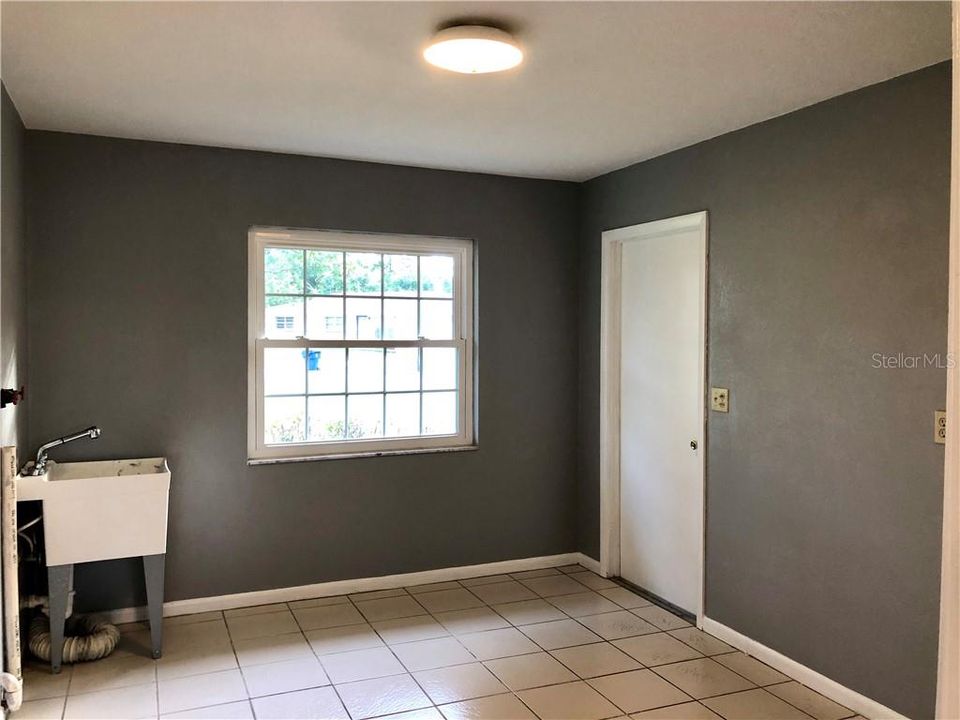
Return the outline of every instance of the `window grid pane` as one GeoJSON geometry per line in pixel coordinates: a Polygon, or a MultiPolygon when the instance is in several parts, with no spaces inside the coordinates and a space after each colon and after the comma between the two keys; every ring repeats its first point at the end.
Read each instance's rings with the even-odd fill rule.
{"type": "Polygon", "coordinates": [[[385,395],[386,414],[384,427],[386,437],[415,437],[420,435],[420,421],[419,412],[420,402],[418,394],[412,393],[390,393],[385,395]]]}
{"type": "Polygon", "coordinates": [[[422,437],[454,435],[458,432],[457,391],[428,391],[380,393],[320,394],[265,397],[265,441],[267,445],[335,442],[345,439],[362,439],[380,437],[422,437]],[[390,408],[407,407],[409,417],[398,417],[390,408]]]}
{"type": "Polygon", "coordinates": [[[344,439],[345,427],[344,418],[346,397],[342,394],[337,395],[313,396],[308,398],[307,403],[308,410],[307,417],[308,421],[307,440],[315,442],[320,441],[336,441],[344,439]]]}
{"type": "Polygon", "coordinates": [[[346,275],[345,290],[347,294],[383,297],[383,254],[372,252],[347,252],[345,261],[346,275]]]}
{"type": "Polygon", "coordinates": [[[392,253],[384,255],[384,296],[397,297],[417,297],[419,293],[419,256],[411,254],[403,254],[392,253]]]}
{"type": "MultiPolygon", "coordinates": [[[[384,340],[389,332],[391,340],[454,340],[459,323],[455,311],[454,255],[431,253],[366,252],[266,247],[265,256],[273,252],[273,275],[265,278],[267,309],[282,305],[266,328],[268,336],[277,333],[281,339],[348,340],[384,340]],[[416,307],[408,325],[395,314],[408,302],[416,307]],[[278,267],[300,272],[297,281],[285,280],[278,267]],[[341,306],[341,315],[332,314],[327,299],[341,306]],[[404,304],[393,306],[388,320],[386,299],[404,304]],[[416,335],[408,337],[414,324],[416,335]]],[[[456,348],[426,347],[393,348],[394,352],[412,350],[416,353],[416,388],[390,388],[388,345],[377,348],[347,346],[342,348],[342,386],[329,380],[337,373],[325,369],[311,380],[311,373],[321,372],[320,357],[336,348],[301,350],[302,391],[263,393],[265,400],[273,403],[269,417],[264,419],[264,440],[268,443],[326,443],[365,438],[453,435],[459,430],[458,409],[461,403],[459,381],[462,359],[456,348]],[[430,382],[425,381],[425,355],[430,355],[430,382]],[[379,354],[379,365],[369,362],[374,353],[379,354]],[[374,385],[371,373],[380,375],[374,385]]],[[[295,389],[283,381],[277,389],[295,389]]]]}
{"type": "Polygon", "coordinates": [[[307,250],[306,253],[304,286],[306,295],[317,296],[339,297],[344,294],[344,253],[339,251],[323,250],[307,250]]]}
{"type": "Polygon", "coordinates": [[[286,444],[303,442],[305,438],[305,399],[302,395],[293,397],[269,397],[265,399],[264,422],[264,440],[266,444],[286,444]]]}
{"type": "Polygon", "coordinates": [[[377,393],[369,394],[353,394],[347,395],[348,420],[347,437],[353,439],[383,437],[383,401],[381,395],[377,393]]]}
{"type": "Polygon", "coordinates": [[[303,294],[302,278],[304,255],[304,250],[292,248],[266,248],[264,252],[264,269],[265,293],[270,294],[303,294]]]}
{"type": "MultiPolygon", "coordinates": [[[[342,318],[344,337],[358,337],[358,325],[348,317],[348,300],[379,300],[380,327],[370,321],[365,329],[366,334],[379,333],[377,339],[384,336],[387,319],[383,298],[405,296],[387,291],[386,257],[416,258],[416,292],[406,296],[417,301],[417,336],[432,339],[447,339],[457,336],[459,321],[454,312],[455,261],[452,255],[429,253],[413,253],[398,255],[384,253],[266,247],[264,251],[266,296],[270,305],[287,302],[297,311],[267,323],[268,331],[280,337],[315,337],[318,327],[325,338],[338,331],[338,322],[332,319],[312,320],[310,316],[311,309],[316,313],[321,304],[305,303],[308,298],[335,298],[343,303],[342,318]],[[283,270],[299,274],[297,281],[284,280],[283,270]]],[[[353,304],[358,312],[364,314],[361,308],[372,310],[373,305],[353,304]]]]}

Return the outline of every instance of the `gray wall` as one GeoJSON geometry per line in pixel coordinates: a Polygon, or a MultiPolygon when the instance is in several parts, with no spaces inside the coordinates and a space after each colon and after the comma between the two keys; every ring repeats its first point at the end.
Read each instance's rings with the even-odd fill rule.
{"type": "Polygon", "coordinates": [[[731,389],[730,415],[709,415],[706,609],[709,616],[911,717],[932,717],[936,674],[943,448],[932,443],[933,411],[945,405],[945,372],[937,369],[872,369],[872,353],[946,353],[946,329],[950,132],[950,65],[938,65],[595,179],[585,185],[581,236],[579,526],[580,550],[599,556],[599,490],[598,479],[600,232],[607,229],[708,209],[710,229],[709,381],[731,389]]]}
{"type": "MultiPolygon", "coordinates": [[[[4,87],[0,84],[0,124],[2,128],[0,139],[0,265],[0,387],[19,387],[26,382],[27,329],[26,306],[26,230],[24,200],[24,157],[25,130],[18,112],[4,87]]],[[[23,403],[16,406],[9,405],[0,412],[0,445],[16,445],[21,456],[26,452],[27,404],[23,403]]]]}
{"type": "MultiPolygon", "coordinates": [[[[0,387],[17,387],[26,382],[25,362],[26,358],[26,338],[25,225],[23,156],[25,132],[20,116],[2,84],[0,82],[0,387]]],[[[21,454],[25,451],[27,416],[25,402],[15,406],[9,405],[0,412],[0,446],[15,445],[21,454]]],[[[0,626],[0,648],[3,644],[3,630],[0,626]]]]}
{"type": "MultiPolygon", "coordinates": [[[[929,717],[934,707],[943,448],[931,444],[932,411],[944,405],[943,371],[873,369],[872,353],[944,353],[949,169],[949,67],[943,64],[601,177],[582,186],[318,159],[37,132],[27,133],[31,388],[30,443],[97,421],[105,429],[102,440],[61,450],[62,459],[167,454],[174,469],[167,596],[176,599],[569,551],[576,547],[596,557],[599,543],[598,418],[599,231],[703,209],[710,210],[710,380],[732,390],[732,412],[709,418],[707,611],[710,616],[910,716],[929,717]],[[253,223],[474,237],[479,246],[480,452],[248,468],[245,463],[245,386],[246,230],[253,223]]],[[[81,607],[94,608],[138,604],[140,573],[130,562],[88,566],[78,575],[81,607]]]]}
{"type": "MultiPolygon", "coordinates": [[[[567,552],[575,550],[576,313],[577,185],[293,156],[29,131],[28,136],[28,204],[30,219],[31,443],[98,422],[103,438],[56,451],[56,459],[168,455],[172,469],[166,599],[179,599],[567,552]],[[246,395],[247,229],[258,224],[470,237],[477,241],[479,269],[479,452],[251,467],[246,466],[246,395]]],[[[132,562],[87,566],[78,573],[79,603],[87,609],[137,604],[141,576],[132,562]]]]}

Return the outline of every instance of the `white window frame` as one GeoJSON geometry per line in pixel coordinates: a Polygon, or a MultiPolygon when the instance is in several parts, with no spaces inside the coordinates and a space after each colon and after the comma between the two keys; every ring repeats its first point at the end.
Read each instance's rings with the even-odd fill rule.
{"type": "Polygon", "coordinates": [[[253,227],[248,234],[248,464],[259,464],[471,449],[475,447],[473,369],[474,365],[473,256],[473,241],[452,238],[261,227],[253,227]],[[317,348],[330,347],[382,348],[387,347],[453,347],[458,349],[458,433],[451,435],[358,439],[339,441],[316,441],[269,446],[264,442],[263,421],[264,400],[263,375],[263,350],[269,347],[317,348]],[[265,331],[264,251],[266,247],[314,249],[425,255],[436,254],[452,255],[454,259],[453,309],[454,317],[453,340],[367,340],[267,339],[265,331]]]}

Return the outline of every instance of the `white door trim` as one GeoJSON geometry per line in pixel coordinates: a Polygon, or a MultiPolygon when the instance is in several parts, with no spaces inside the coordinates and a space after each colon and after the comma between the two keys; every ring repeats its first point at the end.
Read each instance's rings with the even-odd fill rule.
{"type": "MultiPolygon", "coordinates": [[[[960,718],[960,567],[960,451],[960,435],[956,431],[956,423],[960,413],[960,369],[956,365],[947,368],[947,389],[946,408],[948,418],[944,468],[943,542],[942,559],[939,650],[936,717],[944,719],[960,718]]],[[[948,357],[956,359],[960,350],[960,136],[960,69],[960,5],[956,0],[953,4],[953,70],[951,192],[948,310],[948,357]]]]}
{"type": "MultiPolygon", "coordinates": [[[[701,284],[703,295],[701,338],[701,415],[704,439],[701,456],[703,464],[701,477],[705,479],[701,494],[700,534],[703,539],[705,528],[706,425],[706,369],[707,273],[708,248],[707,237],[707,210],[695,213],[602,232],[600,383],[600,452],[601,528],[600,559],[601,575],[620,576],[620,409],[621,285],[622,245],[629,240],[662,236],[693,230],[700,231],[702,249],[701,284]]],[[[696,609],[698,626],[702,623],[704,608],[704,540],[700,546],[700,574],[699,603],[696,609]]]]}

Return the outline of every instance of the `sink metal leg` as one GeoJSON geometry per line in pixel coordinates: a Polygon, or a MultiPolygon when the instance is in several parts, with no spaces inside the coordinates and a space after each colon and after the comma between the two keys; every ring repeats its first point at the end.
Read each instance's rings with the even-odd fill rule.
{"type": "Polygon", "coordinates": [[[61,667],[67,606],[69,595],[73,582],[73,564],[67,564],[56,566],[48,566],[48,585],[50,632],[50,660],[52,673],[59,673],[61,667]]]}
{"type": "Polygon", "coordinates": [[[157,554],[142,557],[143,563],[147,596],[149,621],[152,645],[152,652],[154,659],[162,656],[162,629],[164,582],[165,554],[157,554]]]}

